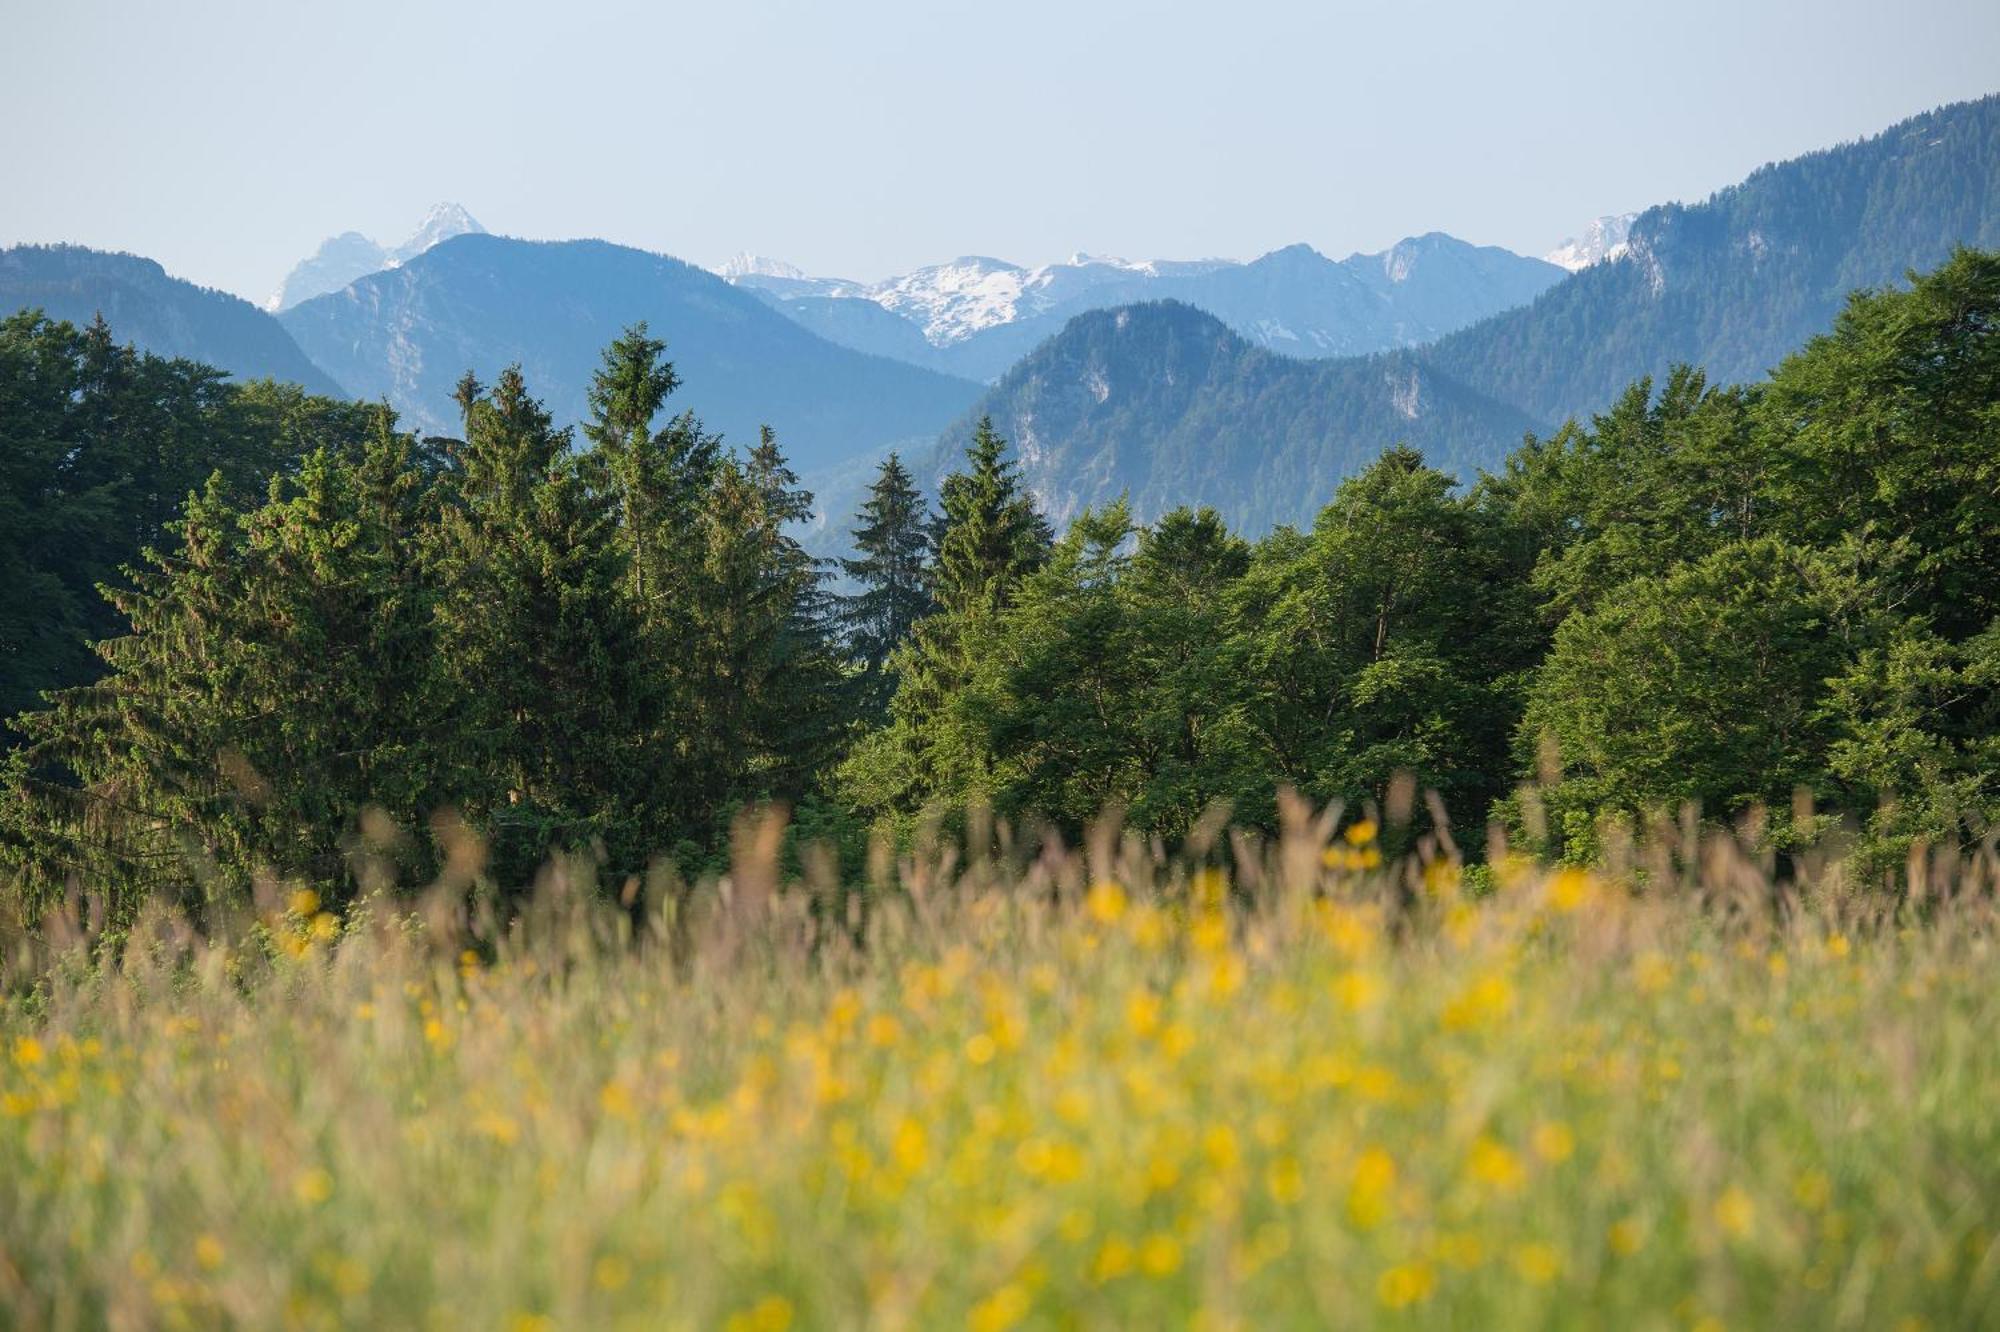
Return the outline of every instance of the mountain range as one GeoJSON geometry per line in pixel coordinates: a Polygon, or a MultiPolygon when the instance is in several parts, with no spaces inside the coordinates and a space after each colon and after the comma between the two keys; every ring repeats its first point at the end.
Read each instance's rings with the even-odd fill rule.
{"type": "Polygon", "coordinates": [[[1220,328],[1191,310],[1133,311],[1074,321],[993,385],[925,464],[932,475],[951,465],[972,421],[986,414],[1017,444],[1026,480],[1046,510],[1063,517],[1128,492],[1142,521],[1174,503],[1211,504],[1252,532],[1310,519],[1344,475],[1392,444],[1410,443],[1462,478],[1497,466],[1528,429],[1547,434],[1567,418],[1602,411],[1628,384],[1685,362],[1705,369],[1713,383],[1752,381],[1832,321],[1853,289],[1891,284],[1944,261],[1956,245],[2000,246],[2000,96],[1923,114],[1866,140],[1764,168],[1701,204],[1657,206],[1629,220],[1605,219],[1566,258],[1603,253],[1534,300],[1411,352],[1302,366],[1269,364],[1222,339],[1220,328]]]}
{"type": "Polygon", "coordinates": [[[808,276],[789,264],[742,254],[718,270],[734,284],[755,291],[784,313],[830,341],[970,378],[991,381],[1080,312],[1156,300],[1176,300],[1214,313],[1250,343],[1288,355],[1313,358],[1359,354],[1420,344],[1532,299],[1564,276],[1562,267],[1490,246],[1476,246],[1439,232],[1406,239],[1385,251],[1333,260],[1299,243],[1245,263],[1220,259],[1136,262],[1088,254],[1032,269],[988,257],[970,256],[870,284],[808,276]]]}
{"type": "Polygon", "coordinates": [[[1170,503],[1212,503],[1250,532],[1310,517],[1342,477],[1392,443],[1411,442],[1464,477],[1497,464],[1522,436],[1604,408],[1631,381],[1692,362],[1718,381],[1751,381],[1834,318],[1851,289],[1892,283],[1942,262],[1956,245],[2000,246],[2000,96],[1920,114],[1874,137],[1766,167],[1704,201],[1601,218],[1539,261],[1435,233],[1336,262],[1300,244],[1252,260],[1129,261],[1086,255],[1034,269],[974,256],[869,284],[813,277],[787,265],[741,256],[718,273],[606,241],[533,242],[485,234],[462,208],[441,205],[410,240],[392,249],[337,237],[289,278],[282,301],[357,266],[369,269],[272,315],[237,298],[174,279],[149,259],[62,246],[0,250],[0,311],[33,305],[80,323],[103,311],[118,336],[153,351],[390,403],[418,430],[454,432],[453,385],[468,368],[486,380],[517,361],[559,420],[579,420],[600,350],[625,324],[644,319],[667,343],[685,384],[673,401],[738,442],[770,423],[823,502],[821,549],[833,546],[874,461],[895,446],[934,479],[982,413],[1015,440],[1030,483],[1054,518],[1129,492],[1142,520],[1170,503]]]}
{"type": "Polygon", "coordinates": [[[772,425],[791,458],[803,469],[826,465],[891,444],[932,440],[979,392],[977,384],[827,342],[787,319],[757,297],[702,269],[664,256],[596,240],[536,242],[471,232],[451,238],[400,264],[283,311],[278,320],[306,352],[357,396],[390,401],[412,428],[449,435],[460,429],[453,388],[467,369],[486,379],[514,363],[559,422],[585,419],[587,390],[603,349],[625,326],[642,320],[663,340],[683,382],[669,409],[691,410],[731,441],[755,441],[760,425],[772,425]]]}

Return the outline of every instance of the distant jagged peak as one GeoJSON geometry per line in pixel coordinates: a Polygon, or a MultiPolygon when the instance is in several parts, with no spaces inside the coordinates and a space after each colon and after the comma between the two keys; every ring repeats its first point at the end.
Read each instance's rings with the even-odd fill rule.
{"type": "Polygon", "coordinates": [[[313,297],[338,290],[363,277],[406,263],[442,242],[464,234],[485,234],[485,230],[460,203],[442,202],[431,206],[407,240],[390,249],[357,231],[347,230],[322,242],[314,254],[294,267],[264,307],[274,312],[285,310],[313,297]]]}
{"type": "Polygon", "coordinates": [[[1275,249],[1260,257],[1257,262],[1278,261],[1327,261],[1327,257],[1310,243],[1299,241],[1275,249]]]}
{"type": "Polygon", "coordinates": [[[413,234],[401,245],[390,252],[393,262],[400,263],[423,253],[441,242],[465,234],[485,234],[485,230],[462,205],[454,202],[441,202],[432,206],[424,215],[413,234]]]}
{"type": "Polygon", "coordinates": [[[1607,260],[1618,258],[1626,252],[1631,225],[1637,217],[1637,212],[1602,216],[1591,221],[1580,236],[1567,238],[1544,256],[1546,261],[1573,272],[1607,260]]]}
{"type": "Polygon", "coordinates": [[[805,271],[786,261],[746,251],[737,252],[715,269],[717,275],[731,281],[745,277],[762,277],[804,281],[809,278],[805,271]]]}

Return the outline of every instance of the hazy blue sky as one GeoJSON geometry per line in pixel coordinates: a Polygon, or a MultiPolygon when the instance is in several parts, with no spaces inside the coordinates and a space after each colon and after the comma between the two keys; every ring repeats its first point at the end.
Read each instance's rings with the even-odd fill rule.
{"type": "Polygon", "coordinates": [[[1764,162],[1867,134],[1932,105],[2000,90],[2000,4],[1993,0],[1676,0],[1640,5],[1453,0],[1353,3],[1241,0],[1205,5],[1032,0],[976,5],[936,0],[741,0],[704,4],[227,0],[0,0],[0,242],[66,240],[145,253],[179,275],[259,299],[326,235],[349,229],[398,241],[433,201],[459,200],[491,230],[530,237],[602,236],[710,264],[746,248],[829,274],[865,279],[970,252],[1041,263],[1079,249],[1137,257],[1250,256],[1300,239],[1337,257],[1431,229],[1538,254],[1597,214],[1704,196],[1764,162]]]}

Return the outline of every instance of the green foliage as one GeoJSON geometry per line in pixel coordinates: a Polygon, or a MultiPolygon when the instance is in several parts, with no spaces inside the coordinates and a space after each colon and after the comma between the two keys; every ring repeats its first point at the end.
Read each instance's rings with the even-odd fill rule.
{"type": "Polygon", "coordinates": [[[956,705],[973,676],[979,646],[992,621],[1009,606],[1022,580],[1045,560],[1051,536],[988,420],[981,422],[966,453],[966,469],[948,476],[941,487],[941,513],[934,539],[936,559],[928,582],[939,611],[919,622],[908,641],[890,655],[887,668],[899,678],[887,725],[864,737],[844,764],[841,784],[858,808],[870,814],[912,814],[933,803],[961,804],[990,790],[990,755],[982,736],[956,705]]]}
{"type": "MultiPolygon", "coordinates": [[[[1516,758],[1531,773],[1544,735],[1556,741],[1561,784],[1544,795],[1557,816],[1556,844],[1574,856],[1593,855],[1602,818],[1693,801],[1714,818],[1789,807],[1794,785],[1814,791],[1827,817],[1845,817],[1865,834],[1878,867],[1896,864],[1914,837],[1960,845],[1987,835],[2000,817],[1991,646],[2000,599],[2000,256],[1963,250],[1907,289],[1857,293],[1836,323],[1751,390],[1710,390],[1691,372],[1677,371],[1656,401],[1642,382],[1589,431],[1573,425],[1548,442],[1531,441],[1484,492],[1541,545],[1533,582],[1556,629],[1554,647],[1538,672],[1516,758]]],[[[1780,845],[1788,835],[1783,814],[1770,816],[1780,845]]]]}
{"type": "Polygon", "coordinates": [[[19,719],[26,738],[9,817],[33,898],[46,899],[74,879],[125,903],[153,895],[190,904],[243,895],[254,871],[329,883],[344,876],[344,839],[358,810],[370,803],[425,813],[427,606],[408,572],[415,503],[406,441],[385,424],[363,458],[349,463],[315,451],[293,483],[273,482],[269,502],[245,512],[229,504],[219,479],[188,502],[176,554],[152,553],[115,600],[129,631],[98,646],[109,669],[101,683],[56,692],[48,709],[19,719]]]}
{"type": "Polygon", "coordinates": [[[1014,605],[976,639],[972,656],[977,666],[962,709],[994,757],[994,801],[1004,813],[1040,813],[1073,834],[1110,804],[1126,806],[1135,826],[1185,832],[1213,801],[1233,802],[1265,780],[1243,714],[1243,690],[1229,651],[1228,598],[1248,566],[1248,548],[1226,531],[1213,511],[1171,513],[1153,527],[1134,533],[1122,504],[1080,517],[1045,567],[1025,579],[1014,605]]]}
{"type": "Polygon", "coordinates": [[[81,329],[26,310],[0,321],[0,568],[8,572],[0,584],[0,722],[37,702],[44,691],[82,683],[97,673],[88,643],[118,633],[122,621],[96,588],[122,582],[120,571],[147,547],[167,543],[184,498],[216,477],[221,495],[235,502],[255,497],[271,474],[291,470],[317,447],[352,453],[369,436],[377,409],[308,396],[296,388],[260,382],[236,387],[215,370],[188,361],[167,360],[117,345],[101,318],[81,329]]]}
{"type": "Polygon", "coordinates": [[[1476,814],[1497,791],[1519,673],[1532,663],[1526,608],[1503,532],[1486,509],[1452,493],[1452,481],[1409,450],[1396,450],[1342,486],[1307,538],[1275,538],[1258,554],[1236,617],[1252,687],[1248,708],[1276,776],[1322,799],[1381,796],[1395,773],[1408,770],[1457,809],[1476,814]]]}
{"type": "Polygon", "coordinates": [[[626,774],[646,769],[642,720],[651,702],[640,647],[640,617],[627,591],[627,561],[614,536],[614,495],[590,483],[589,468],[570,453],[568,431],[556,431],[514,367],[502,374],[492,394],[470,405],[463,471],[421,547],[425,576],[433,591],[440,699],[469,786],[460,797],[475,827],[489,837],[507,881],[520,882],[549,851],[605,843],[621,865],[641,854],[626,774]]]}
{"type": "Polygon", "coordinates": [[[1534,680],[1521,734],[1520,767],[1532,773],[1544,738],[1554,741],[1560,766],[1544,798],[1571,854],[1591,854],[1596,822],[1611,814],[1673,813],[1685,801],[1717,815],[1739,812],[1755,804],[1787,809],[1796,787],[1839,798],[1828,759],[1840,725],[1826,706],[1826,682],[1847,670],[1859,648],[1881,644],[1894,628],[1881,606],[1881,585],[1815,552],[1763,538],[1727,545],[1696,561],[1622,584],[1593,609],[1565,618],[1534,680]]]}
{"type": "MultiPolygon", "coordinates": [[[[9,758],[0,806],[0,850],[31,912],[80,883],[107,895],[120,918],[149,898],[195,906],[243,901],[258,881],[306,881],[337,897],[390,856],[422,875],[441,859],[424,832],[441,811],[483,837],[491,881],[521,887],[551,851],[585,851],[615,875],[640,871],[656,852],[712,847],[730,812],[751,800],[802,798],[828,763],[848,705],[840,662],[825,624],[818,567],[785,532],[810,505],[769,432],[746,458],[727,457],[690,416],[652,428],[675,376],[639,327],[610,349],[590,448],[576,452],[512,368],[488,391],[469,375],[460,383],[466,435],[441,458],[375,414],[372,434],[357,448],[317,448],[256,501],[219,471],[188,502],[169,542],[147,552],[112,600],[124,632],[99,644],[104,679],[58,691],[17,721],[26,742],[9,758]]],[[[320,405],[262,388],[243,394],[245,427],[273,455],[328,430],[320,405]]]]}
{"type": "Polygon", "coordinates": [[[897,453],[892,452],[883,462],[863,504],[852,537],[859,558],[839,560],[841,570],[859,589],[839,599],[838,614],[852,651],[864,673],[871,708],[884,710],[896,682],[887,669],[891,654],[908,640],[917,623],[933,610],[928,562],[930,550],[929,524],[924,499],[897,453]]]}

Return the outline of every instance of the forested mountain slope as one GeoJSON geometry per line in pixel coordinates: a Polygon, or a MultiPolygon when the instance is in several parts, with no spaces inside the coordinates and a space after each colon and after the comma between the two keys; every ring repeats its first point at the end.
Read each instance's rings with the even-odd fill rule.
{"type": "Polygon", "coordinates": [[[1520,411],[1463,387],[1407,352],[1329,361],[1301,361],[1254,346],[1211,315],[1172,301],[1083,314],[1013,368],[945,438],[929,470],[935,474],[955,462],[978,417],[991,416],[996,430],[1013,443],[1028,486],[1058,528],[1082,508],[1130,494],[1135,516],[1143,521],[1183,502],[1213,505],[1235,526],[1254,531],[1307,519],[1327,501],[1339,482],[1397,443],[1412,443],[1442,467],[1467,468],[1484,460],[1489,441],[1520,438],[1534,423],[1520,411]]]}
{"type": "Polygon", "coordinates": [[[1957,247],[2000,245],[2000,95],[1921,114],[1874,137],[1763,168],[1702,204],[1657,206],[1634,220],[1623,256],[1581,271],[1529,304],[1447,337],[1425,353],[1427,363],[1476,389],[1514,404],[1547,424],[1600,410],[1634,377],[1663,375],[1675,362],[1702,366],[1716,382],[1753,381],[1833,319],[1853,289],[1902,283],[1908,271],[1933,269],[1957,247]]]}

